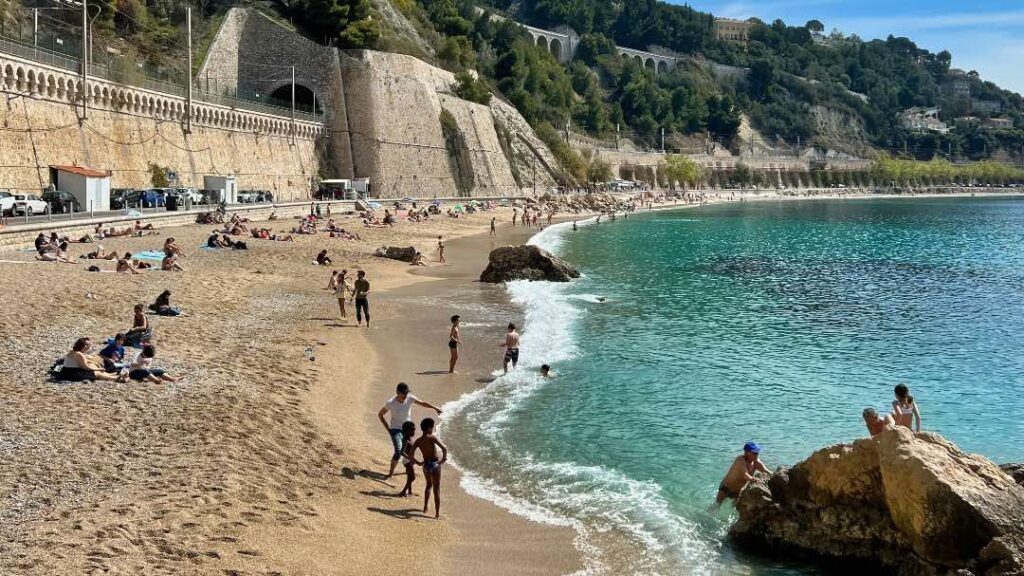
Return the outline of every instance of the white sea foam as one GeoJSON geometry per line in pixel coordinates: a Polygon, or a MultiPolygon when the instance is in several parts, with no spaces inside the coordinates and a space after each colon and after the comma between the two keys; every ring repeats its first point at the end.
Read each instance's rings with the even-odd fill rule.
{"type": "MultiPolygon", "coordinates": [[[[695,574],[711,573],[718,552],[714,541],[699,534],[696,524],[673,512],[656,482],[630,478],[621,472],[601,466],[584,465],[568,461],[544,461],[522,451],[511,440],[517,432],[511,428],[525,402],[547,386],[560,384],[540,377],[537,368],[544,363],[555,365],[573,358],[579,353],[572,331],[581,314],[580,301],[596,302],[597,295],[569,295],[569,284],[520,281],[506,285],[512,301],[524,309],[525,324],[521,340],[519,369],[498,377],[481,389],[467,394],[443,406],[448,426],[469,435],[458,464],[463,473],[461,485],[467,492],[534,521],[573,528],[577,533],[575,544],[584,559],[584,574],[607,574],[624,570],[616,538],[630,541],[624,548],[641,551],[627,561],[630,572],[652,574],[682,570],[695,574]]],[[[549,227],[532,238],[529,243],[555,251],[562,245],[562,236],[572,225],[571,221],[549,227]]],[[[594,219],[577,223],[589,225],[594,219]]]]}

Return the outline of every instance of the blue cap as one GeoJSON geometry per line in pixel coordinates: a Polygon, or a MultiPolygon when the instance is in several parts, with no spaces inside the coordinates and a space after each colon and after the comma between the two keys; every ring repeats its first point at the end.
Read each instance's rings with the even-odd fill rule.
{"type": "Polygon", "coordinates": [[[762,448],[756,443],[752,441],[749,441],[744,445],[743,450],[746,452],[751,452],[755,454],[759,454],[762,448]]]}

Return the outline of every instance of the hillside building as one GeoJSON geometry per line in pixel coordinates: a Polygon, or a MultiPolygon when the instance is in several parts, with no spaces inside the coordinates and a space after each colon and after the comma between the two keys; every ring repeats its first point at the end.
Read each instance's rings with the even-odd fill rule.
{"type": "Polygon", "coordinates": [[[908,130],[922,132],[929,131],[944,134],[948,133],[950,129],[945,123],[939,120],[938,116],[940,109],[937,107],[915,107],[904,111],[900,116],[900,122],[902,126],[908,130]]]}
{"type": "Polygon", "coordinates": [[[726,18],[715,18],[715,29],[716,37],[720,40],[742,43],[747,43],[749,40],[749,31],[755,21],[753,18],[746,20],[742,20],[726,18]]]}

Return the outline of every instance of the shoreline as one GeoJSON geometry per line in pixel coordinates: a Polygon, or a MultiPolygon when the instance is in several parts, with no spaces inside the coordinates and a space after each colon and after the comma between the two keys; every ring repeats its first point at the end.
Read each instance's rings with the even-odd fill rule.
{"type": "MultiPolygon", "coordinates": [[[[444,472],[442,521],[419,518],[423,481],[416,482],[417,498],[405,501],[394,498],[404,478],[383,479],[391,449],[375,413],[400,379],[408,382],[418,397],[439,405],[481,388],[500,365],[498,316],[520,322],[523,314],[502,286],[476,283],[491,247],[525,242],[540,230],[509,226],[510,208],[454,220],[441,217],[419,225],[403,223],[394,229],[358,229],[364,241],[299,236],[295,244],[251,240],[249,252],[196,250],[212,226],[193,224],[158,230],[159,236],[104,239],[107,249],[136,252],[160,244],[163,235],[174,235],[189,253],[185,273],[87,274],[82,266],[35,263],[27,250],[10,253],[23,262],[5,267],[0,289],[23,295],[21,305],[10,309],[0,325],[9,335],[2,353],[25,361],[0,379],[8,404],[1,411],[7,438],[0,438],[0,451],[10,463],[0,475],[6,525],[0,535],[13,543],[0,552],[0,565],[13,573],[58,574],[102,570],[114,573],[250,574],[275,569],[288,574],[358,574],[434,570],[442,573],[559,574],[578,572],[583,566],[573,529],[531,521],[465,491],[453,466],[444,472]],[[166,387],[107,383],[56,385],[42,379],[48,361],[65,353],[74,335],[109,335],[124,328],[133,301],[146,303],[166,287],[189,314],[178,319],[155,318],[161,363],[186,381],[166,387]],[[323,287],[331,269],[361,267],[371,274],[374,328],[366,332],[338,322],[336,301],[323,287]],[[464,315],[466,344],[457,377],[433,373],[447,367],[447,323],[451,313],[464,315]],[[422,269],[370,255],[379,244],[419,246],[432,264],[422,269]],[[431,252],[438,233],[444,234],[450,265],[437,267],[431,252]],[[310,266],[310,257],[325,246],[337,262],[330,268],[310,266]],[[491,215],[502,221],[493,240],[485,230],[491,215]],[[303,356],[305,347],[313,348],[315,363],[303,356]]],[[[831,197],[749,197],[747,201],[884,198],[869,194],[831,197]]],[[[952,194],[890,196],[897,199],[952,198],[952,194]]],[[[653,210],[699,208],[700,204],[668,204],[653,210]]],[[[260,223],[281,228],[294,220],[260,223]]],[[[95,245],[74,245],[73,256],[95,245]]],[[[353,218],[337,218],[342,225],[358,225],[353,218]]],[[[431,415],[417,407],[414,420],[431,415]]],[[[977,197],[1023,195],[992,193],[977,197]]]]}

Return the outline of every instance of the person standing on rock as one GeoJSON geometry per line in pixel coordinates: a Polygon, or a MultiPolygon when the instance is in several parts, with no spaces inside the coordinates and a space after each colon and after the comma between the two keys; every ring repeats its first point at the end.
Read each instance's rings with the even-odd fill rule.
{"type": "Polygon", "coordinates": [[[752,478],[755,471],[759,471],[769,474],[768,470],[759,459],[760,446],[754,442],[748,441],[743,448],[743,454],[735,458],[727,473],[721,482],[716,497],[714,508],[720,506],[725,499],[736,499],[752,478]]]}
{"type": "Polygon", "coordinates": [[[503,360],[503,365],[504,373],[508,374],[508,366],[511,361],[514,370],[517,366],[519,358],[519,346],[520,336],[517,331],[514,323],[509,323],[505,340],[499,347],[506,349],[503,360]]]}
{"type": "Polygon", "coordinates": [[[882,433],[887,427],[897,425],[891,414],[886,414],[884,417],[880,416],[874,408],[869,407],[864,409],[862,414],[870,435],[872,437],[882,433]]]}
{"type": "Polygon", "coordinates": [[[390,398],[378,412],[378,418],[382,424],[388,431],[394,450],[388,475],[389,479],[393,474],[398,462],[402,455],[404,446],[403,425],[407,422],[411,422],[411,411],[414,404],[434,410],[440,416],[441,409],[410,394],[409,386],[403,382],[396,385],[396,393],[394,397],[390,398]],[[390,420],[384,417],[390,413],[390,420]]]}

